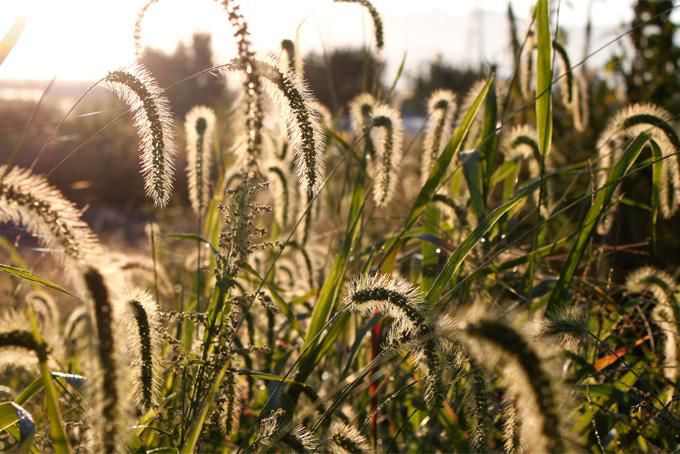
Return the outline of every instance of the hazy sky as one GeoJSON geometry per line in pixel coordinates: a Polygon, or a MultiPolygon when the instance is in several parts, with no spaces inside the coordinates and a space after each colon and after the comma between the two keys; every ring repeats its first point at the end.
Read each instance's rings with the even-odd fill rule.
{"type": "MultiPolygon", "coordinates": [[[[4,34],[19,15],[28,16],[27,27],[18,44],[0,68],[0,79],[48,79],[55,75],[62,79],[97,79],[113,68],[131,63],[134,57],[132,37],[136,13],[145,0],[0,0],[0,35],[4,34]]],[[[395,67],[404,52],[408,50],[407,69],[414,70],[420,62],[438,55],[457,64],[477,63],[480,59],[494,61],[505,51],[508,40],[503,17],[508,0],[373,0],[384,17],[388,69],[395,67]],[[484,21],[474,12],[480,10],[486,11],[484,21]]],[[[372,42],[372,26],[370,18],[359,4],[337,4],[329,0],[241,0],[242,8],[251,26],[256,49],[262,52],[276,50],[281,38],[293,38],[299,25],[301,48],[306,51],[372,42]]],[[[143,42],[172,51],[179,40],[189,38],[195,29],[212,33],[218,62],[232,58],[233,42],[225,14],[214,0],[162,0],[150,8],[144,24],[143,42]]],[[[600,38],[612,37],[617,26],[629,20],[631,0],[594,0],[592,14],[597,29],[606,31],[600,38]]],[[[560,23],[567,28],[584,27],[590,0],[562,0],[560,6],[560,23]]],[[[534,0],[511,0],[517,16],[527,18],[534,0]]]]}

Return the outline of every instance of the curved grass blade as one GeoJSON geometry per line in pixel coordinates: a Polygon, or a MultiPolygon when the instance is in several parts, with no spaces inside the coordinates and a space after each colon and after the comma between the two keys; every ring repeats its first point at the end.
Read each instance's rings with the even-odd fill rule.
{"type": "Polygon", "coordinates": [[[0,271],[10,275],[36,283],[58,291],[70,296],[77,297],[58,284],[34,274],[29,271],[16,267],[8,265],[0,264],[0,271]]]}
{"type": "Polygon", "coordinates": [[[454,156],[458,151],[462,142],[487,95],[490,85],[494,81],[491,76],[480,92],[472,106],[466,114],[460,124],[456,129],[453,136],[433,166],[428,178],[419,193],[414,204],[401,228],[401,233],[389,241],[385,247],[384,257],[388,257],[398,245],[403,238],[402,234],[414,225],[423,213],[445,177],[450,163],[454,156]]]}
{"type": "Polygon", "coordinates": [[[611,200],[615,190],[640,154],[644,146],[650,139],[650,134],[642,133],[628,147],[620,160],[610,170],[607,177],[607,181],[603,188],[599,191],[579,227],[579,233],[563,267],[560,277],[553,290],[548,301],[546,312],[549,316],[557,313],[565,303],[564,299],[571,284],[576,270],[594,230],[601,216],[611,200]]]}
{"type": "Polygon", "coordinates": [[[498,220],[506,213],[529,196],[540,185],[540,180],[532,183],[521,190],[512,198],[492,211],[489,215],[484,218],[469,236],[463,242],[449,258],[432,286],[425,299],[431,305],[438,305],[442,292],[446,284],[450,282],[454,278],[462,263],[474,246],[476,246],[487,232],[491,230],[498,220]]]}
{"type": "Polygon", "coordinates": [[[538,97],[536,101],[536,118],[539,141],[539,149],[542,155],[546,156],[550,148],[552,137],[552,98],[551,94],[552,80],[552,37],[550,33],[548,0],[538,0],[535,11],[537,30],[537,48],[538,52],[536,73],[537,81],[536,86],[538,97]]]}

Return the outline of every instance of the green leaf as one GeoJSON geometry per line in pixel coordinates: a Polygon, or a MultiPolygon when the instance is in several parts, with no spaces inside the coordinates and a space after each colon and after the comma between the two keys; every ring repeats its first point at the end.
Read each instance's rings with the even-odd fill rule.
{"type": "Polygon", "coordinates": [[[13,402],[2,402],[0,405],[0,431],[3,431],[14,424],[19,421],[19,417],[15,411],[13,402]]]}
{"type": "Polygon", "coordinates": [[[426,301],[433,306],[438,304],[443,290],[446,284],[452,280],[459,269],[464,260],[473,248],[503,215],[530,195],[539,185],[541,181],[536,181],[519,191],[517,195],[492,211],[487,217],[480,221],[479,225],[475,229],[463,242],[449,258],[435,281],[426,297],[426,301]]]}
{"type": "Polygon", "coordinates": [[[605,209],[609,204],[614,193],[622,178],[626,175],[648,141],[651,136],[644,132],[636,138],[628,147],[619,161],[610,169],[605,186],[598,191],[593,203],[579,227],[579,233],[564,265],[559,279],[552,292],[547,307],[547,314],[553,314],[557,312],[562,304],[567,292],[571,285],[576,270],[596,226],[605,209]]]}
{"type": "Polygon", "coordinates": [[[297,382],[293,380],[284,378],[278,375],[269,373],[244,369],[237,369],[233,371],[238,375],[247,376],[251,376],[251,377],[263,380],[270,381],[282,382],[291,384],[295,384],[300,386],[309,387],[306,384],[297,382]]]}
{"type": "Polygon", "coordinates": [[[34,274],[29,271],[23,269],[8,265],[0,264],[0,272],[3,272],[13,276],[21,278],[48,287],[66,294],[70,296],[77,297],[67,290],[61,286],[53,282],[41,277],[34,274]]]}
{"type": "Polygon", "coordinates": [[[549,9],[548,0],[538,0],[535,11],[537,31],[537,47],[538,51],[537,60],[537,81],[536,85],[537,89],[536,112],[537,129],[539,141],[539,149],[542,155],[546,156],[550,148],[552,137],[552,98],[551,94],[552,80],[552,37],[550,33],[549,14],[549,9]]]}
{"type": "Polygon", "coordinates": [[[4,402],[0,404],[0,431],[8,430],[18,441],[19,443],[15,448],[14,452],[21,453],[29,452],[32,444],[32,441],[36,433],[36,426],[30,413],[22,407],[14,402],[4,402]]]}
{"type": "Polygon", "coordinates": [[[214,246],[207,240],[198,235],[194,234],[186,233],[170,233],[162,235],[169,238],[199,242],[206,244],[211,250],[215,254],[219,254],[219,250],[214,246]]]}
{"type": "Polygon", "coordinates": [[[492,82],[486,97],[483,122],[481,133],[482,142],[479,147],[483,160],[483,195],[485,202],[489,194],[489,187],[492,175],[495,169],[498,136],[497,131],[497,100],[495,86],[495,82],[492,82]]]}
{"type": "Polygon", "coordinates": [[[463,166],[463,171],[470,195],[472,209],[479,223],[486,215],[486,204],[484,194],[484,187],[482,164],[482,156],[479,151],[461,153],[460,159],[463,166]]]}
{"type": "MultiPolygon", "coordinates": [[[[417,222],[446,176],[450,163],[454,156],[459,150],[460,146],[480,108],[488,92],[490,85],[493,81],[493,76],[487,82],[478,95],[474,103],[464,117],[460,124],[456,129],[452,138],[434,164],[427,180],[418,195],[414,204],[401,228],[402,232],[409,230],[417,222]]],[[[400,234],[389,241],[386,245],[384,255],[385,257],[389,256],[401,241],[402,235],[400,234]]]]}

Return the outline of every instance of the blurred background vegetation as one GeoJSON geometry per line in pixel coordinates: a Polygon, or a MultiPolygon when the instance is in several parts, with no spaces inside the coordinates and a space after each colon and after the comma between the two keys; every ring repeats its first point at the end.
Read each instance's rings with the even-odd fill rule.
{"type": "MultiPolygon", "coordinates": [[[[96,88],[40,156],[35,172],[49,175],[49,180],[63,191],[65,196],[86,209],[84,217],[96,231],[113,234],[126,241],[139,236],[139,230],[149,217],[149,208],[138,173],[137,137],[127,121],[120,121],[101,131],[109,122],[123,111],[122,106],[102,89],[96,88]],[[95,133],[97,138],[88,142],[71,157],[71,152],[95,133]]],[[[577,69],[587,72],[590,85],[591,120],[584,133],[577,133],[565,110],[555,109],[554,147],[560,164],[591,158],[598,134],[604,129],[607,119],[622,106],[618,93],[628,102],[652,101],[675,114],[680,111],[680,49],[677,36],[677,25],[671,19],[672,0],[639,0],[634,7],[635,17],[626,27],[632,31],[620,39],[604,71],[584,65],[577,69]]],[[[305,73],[310,87],[320,101],[346,126],[345,107],[350,99],[377,82],[385,93],[394,82],[395,75],[386,73],[365,48],[339,48],[323,53],[312,53],[304,57],[305,73]]],[[[614,252],[612,257],[621,273],[649,261],[651,255],[661,268],[680,265],[680,239],[674,235],[680,228],[680,219],[658,220],[656,238],[652,237],[650,207],[640,203],[624,204],[617,214],[617,224],[605,242],[622,245],[640,245],[614,252]]],[[[407,125],[408,141],[416,135],[424,120],[426,98],[436,88],[448,88],[459,94],[459,100],[475,82],[495,69],[489,64],[473,67],[458,67],[438,57],[424,66],[418,74],[403,75],[396,97],[407,125]]],[[[29,167],[63,111],[48,94],[29,130],[25,132],[25,125],[35,109],[36,101],[4,100],[0,105],[0,150],[13,150],[22,145],[15,163],[29,167]]],[[[196,34],[190,44],[180,43],[172,54],[146,48],[142,61],[164,88],[214,65],[210,35],[196,34]]],[[[180,83],[181,89],[167,91],[174,115],[180,120],[193,105],[202,104],[214,107],[222,119],[234,114],[233,103],[240,88],[239,82],[228,83],[217,72],[207,72],[180,83]]],[[[650,175],[642,173],[636,178],[625,179],[624,192],[627,200],[650,201],[650,175]]],[[[178,171],[174,205],[187,205],[185,174],[178,171]]],[[[521,45],[523,31],[512,21],[513,13],[509,8],[508,15],[514,35],[507,38],[509,48],[521,45]]],[[[225,150],[229,148],[233,134],[228,128],[222,128],[220,142],[225,150]]],[[[591,27],[585,29],[585,53],[589,52],[591,27]]],[[[177,169],[185,168],[184,157],[179,153],[177,169]]],[[[522,106],[507,106],[506,114],[522,106]]],[[[579,58],[572,56],[572,65],[579,63],[579,58]]],[[[178,131],[179,143],[183,143],[182,131],[178,131]]]]}

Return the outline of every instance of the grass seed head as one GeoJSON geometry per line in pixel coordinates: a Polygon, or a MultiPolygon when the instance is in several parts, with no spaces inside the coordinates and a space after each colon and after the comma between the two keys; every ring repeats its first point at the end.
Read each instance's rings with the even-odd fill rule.
{"type": "Polygon", "coordinates": [[[135,125],[140,140],[141,166],[141,172],[144,177],[146,193],[153,201],[156,206],[165,207],[171,199],[174,176],[174,162],[175,156],[174,129],[172,116],[170,112],[169,103],[162,90],[147,70],[142,65],[136,65],[128,69],[121,69],[110,72],[103,80],[103,84],[128,105],[134,116],[135,125]]]}

